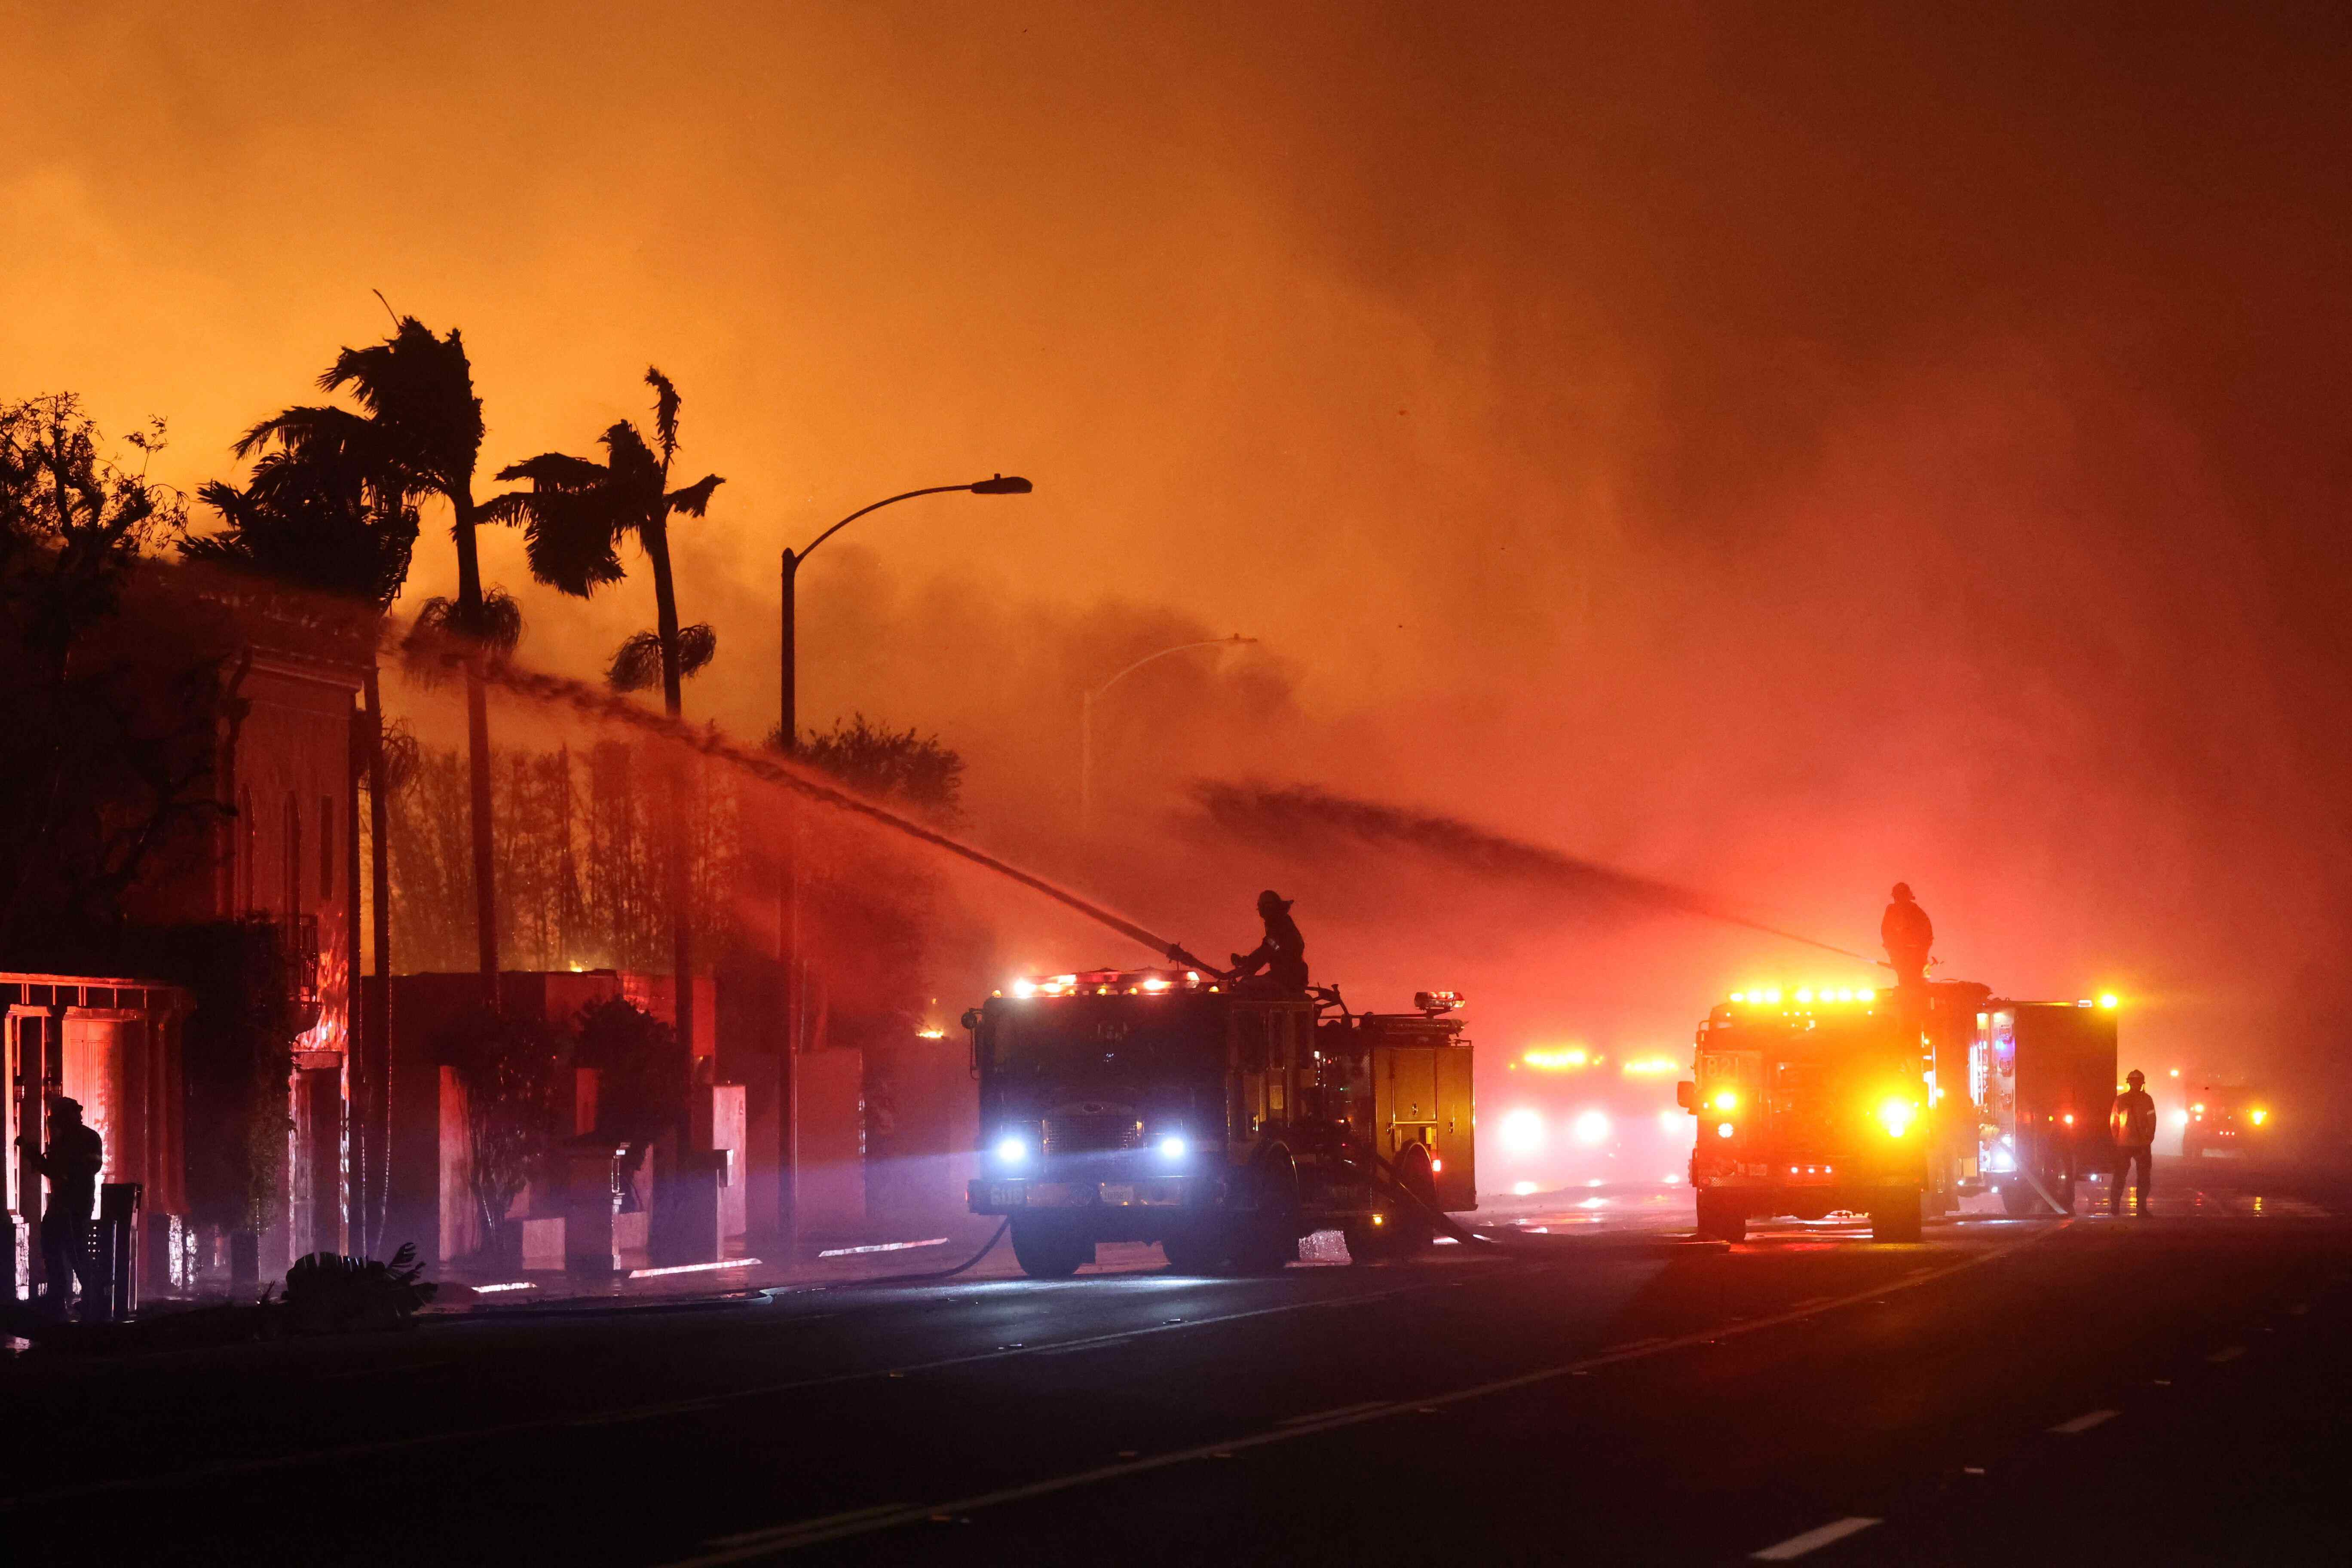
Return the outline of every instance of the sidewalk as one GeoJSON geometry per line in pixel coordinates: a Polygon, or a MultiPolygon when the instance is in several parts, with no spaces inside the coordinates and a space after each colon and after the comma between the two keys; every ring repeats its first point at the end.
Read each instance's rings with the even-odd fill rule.
{"type": "MultiPolygon", "coordinates": [[[[784,1258],[776,1247],[738,1247],[721,1261],[667,1268],[645,1267],[604,1279],[573,1275],[559,1269],[491,1271],[468,1263],[453,1263],[427,1274],[441,1289],[425,1315],[548,1309],[578,1310],[646,1305],[680,1305],[747,1298],[766,1290],[849,1285],[896,1276],[951,1268],[973,1256],[998,1228],[998,1220],[964,1215],[923,1232],[882,1233],[830,1239],[804,1238],[796,1258],[784,1258]]],[[[1020,1273],[1008,1247],[1001,1244],[964,1278],[1017,1277],[1020,1273]]]]}

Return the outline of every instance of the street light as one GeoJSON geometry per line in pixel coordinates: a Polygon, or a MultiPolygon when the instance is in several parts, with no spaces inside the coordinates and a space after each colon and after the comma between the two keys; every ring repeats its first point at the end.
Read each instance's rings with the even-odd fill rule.
{"type": "Polygon", "coordinates": [[[995,475],[989,479],[965,484],[930,487],[897,494],[854,511],[822,532],[808,546],[797,552],[788,548],[782,552],[781,584],[781,738],[788,754],[797,749],[795,587],[798,568],[819,545],[849,523],[885,506],[923,496],[960,491],[983,495],[1012,495],[1031,493],[1034,486],[1024,477],[995,475]]]}
{"type": "Polygon", "coordinates": [[[1095,701],[1125,678],[1148,664],[1174,654],[1203,647],[1229,647],[1257,643],[1257,639],[1235,634],[1226,638],[1200,640],[1169,647],[1135,661],[1093,689],[1085,692],[1082,700],[1082,735],[1080,781],[1080,820],[1082,832],[1092,832],[1093,760],[1092,717],[1095,701]]]}
{"type": "MultiPolygon", "coordinates": [[[[779,1219],[789,1257],[797,1257],[800,1236],[797,1187],[801,1084],[794,1058],[800,1054],[801,994],[795,973],[798,966],[798,812],[787,798],[781,832],[776,946],[783,1026],[779,1078],[782,1131],[781,1155],[782,1173],[779,1219]]],[[[850,522],[883,507],[926,495],[961,491],[984,495],[1027,495],[1034,488],[1025,478],[998,474],[973,483],[923,488],[892,496],[854,511],[821,532],[804,550],[782,552],[781,585],[781,742],[787,755],[797,752],[795,588],[798,568],[815,549],[850,522]]]]}

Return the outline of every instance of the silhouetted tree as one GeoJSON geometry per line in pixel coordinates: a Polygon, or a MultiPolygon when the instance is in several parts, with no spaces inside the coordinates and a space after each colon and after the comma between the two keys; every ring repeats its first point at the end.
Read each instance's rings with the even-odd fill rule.
{"type": "Polygon", "coordinates": [[[256,425],[236,445],[239,457],[278,448],[315,463],[359,469],[380,505],[399,505],[437,496],[451,506],[458,571],[458,599],[429,601],[418,617],[420,631],[454,639],[466,675],[474,884],[478,968],[494,994],[498,964],[485,660],[510,650],[520,628],[512,600],[482,585],[476,534],[485,513],[472,489],[486,426],[458,331],[439,336],[413,317],[401,317],[386,341],[363,348],[344,348],[319,380],[322,391],[349,391],[361,412],[332,405],[297,405],[256,425]]]}
{"type": "MultiPolygon", "coordinates": [[[[192,601],[142,605],[138,616],[121,614],[144,545],[183,521],[176,496],[102,456],[100,432],[70,394],[0,405],[0,732],[7,736],[7,764],[0,769],[0,952],[85,955],[120,938],[125,896],[142,873],[219,809],[211,788],[220,720],[235,702],[234,636],[216,608],[192,601]]],[[[163,445],[160,422],[130,442],[150,455],[163,445]]]]}
{"type": "Polygon", "coordinates": [[[898,732],[872,722],[861,711],[825,732],[808,731],[796,747],[784,747],[781,731],[771,733],[768,743],[835,777],[851,789],[878,802],[905,805],[938,823],[952,822],[958,815],[963,764],[961,755],[934,736],[921,736],[912,728],[898,732]]]}
{"type": "Polygon", "coordinates": [[[543,1021],[482,1008],[455,1021],[436,1041],[438,1060],[454,1068],[466,1093],[471,1186],[485,1251],[498,1252],[501,1222],[551,1145],[554,1128],[557,1074],[566,1052],[557,1026],[543,1021]]]}
{"type": "MultiPolygon", "coordinates": [[[[528,479],[532,489],[501,497],[486,510],[491,515],[525,525],[530,563],[538,580],[583,598],[624,575],[616,550],[624,536],[633,536],[652,565],[657,627],[625,640],[612,662],[607,679],[619,689],[642,689],[657,674],[668,716],[682,714],[682,680],[707,664],[715,652],[715,635],[706,624],[680,628],[667,530],[674,514],[703,517],[720,477],[711,473],[687,486],[671,489],[681,400],[671,381],[651,367],[644,378],[655,394],[655,442],[649,445],[634,423],[619,420],[604,433],[604,462],[550,451],[499,471],[499,480],[528,479]]],[[[668,864],[679,1033],[690,1044],[694,1037],[691,1000],[692,962],[686,846],[680,832],[668,864]]]]}

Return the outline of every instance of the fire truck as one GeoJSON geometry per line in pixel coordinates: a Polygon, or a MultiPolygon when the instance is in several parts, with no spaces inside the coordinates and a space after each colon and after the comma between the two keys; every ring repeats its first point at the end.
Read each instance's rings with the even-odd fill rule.
{"type": "Polygon", "coordinates": [[[2209,1152],[2248,1152],[2266,1147],[2275,1129],[2267,1097],[2247,1085],[2203,1085],[2187,1109],[2188,1119],[2183,1127],[2181,1152],[2184,1157],[2195,1159],[2209,1152]]]}
{"type": "Polygon", "coordinates": [[[1007,1216],[1015,1259],[1031,1277],[1066,1277],[1091,1261],[1100,1242],[1158,1242],[1179,1271],[1277,1269],[1297,1258],[1299,1237],[1318,1229],[1339,1228],[1358,1262],[1426,1247],[1438,1215],[1476,1206],[1471,1051],[1454,993],[1418,993],[1413,1013],[1350,1013],[1333,988],[1285,995],[1232,984],[1214,971],[1190,967],[1086,971],[1020,979],[964,1015],[979,1089],[982,1173],[968,1185],[972,1213],[1007,1216]]]}
{"type": "Polygon", "coordinates": [[[1841,1211],[1867,1214],[1876,1240],[1917,1241],[1924,1215],[1949,1213],[1962,1197],[1996,1191],[2011,1215],[2072,1206],[2076,1181],[2107,1169],[2105,1114],[2112,1101],[2116,1041],[2114,1004],[1997,1001],[1986,986],[1962,981],[1894,987],[1768,987],[1733,994],[1697,1029],[1693,1078],[1677,1086],[1680,1103],[1699,1121],[1690,1167],[1701,1237],[1740,1241],[1751,1218],[1782,1215],[1815,1220],[1841,1211]]]}

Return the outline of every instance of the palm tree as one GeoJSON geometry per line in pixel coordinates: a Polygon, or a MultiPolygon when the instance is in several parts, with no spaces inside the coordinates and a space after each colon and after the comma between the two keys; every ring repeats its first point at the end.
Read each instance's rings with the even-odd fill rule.
{"type": "MultiPolygon", "coordinates": [[[[617,551],[623,536],[633,536],[653,566],[656,629],[629,637],[614,656],[607,679],[619,689],[639,689],[659,679],[668,717],[682,716],[682,680],[705,666],[715,652],[715,635],[706,624],[680,627],[668,544],[668,525],[673,515],[704,516],[720,477],[711,474],[678,489],[670,484],[678,442],[679,394],[659,369],[648,368],[645,380],[655,390],[653,445],[631,421],[616,421],[601,437],[605,461],[550,452],[504,468],[499,480],[528,479],[532,489],[502,496],[484,508],[484,517],[524,524],[528,555],[535,578],[581,598],[625,575],[617,551]]],[[[690,1046],[693,1038],[687,856],[682,824],[674,824],[667,848],[678,1036],[690,1046]]],[[[685,798],[676,758],[672,762],[673,802],[685,798]]]]}
{"type": "Polygon", "coordinates": [[[458,331],[439,336],[413,317],[399,317],[393,334],[379,344],[341,350],[319,384],[327,392],[349,391],[362,413],[332,405],[294,405],[255,426],[233,448],[239,457],[269,451],[360,472],[375,504],[399,506],[438,496],[451,506],[458,573],[457,602],[435,601],[425,606],[419,624],[454,635],[465,648],[476,915],[479,967],[490,1004],[497,1002],[498,940],[492,850],[489,745],[484,672],[486,659],[512,646],[520,626],[511,600],[496,591],[484,595],[475,532],[484,512],[473,497],[473,479],[486,428],[458,331]]]}
{"type": "MultiPolygon", "coordinates": [[[[366,468],[347,451],[323,450],[310,458],[280,449],[262,455],[244,489],[215,480],[200,488],[197,498],[219,513],[225,525],[219,533],[183,538],[178,548],[184,558],[256,574],[366,605],[377,618],[389,609],[404,584],[419,526],[415,505],[394,493],[375,491],[366,468]]],[[[380,979],[376,995],[362,1003],[356,940],[352,955],[353,999],[362,1016],[353,1076],[358,1110],[354,1156],[353,1210],[360,1251],[371,1252],[380,1240],[386,1196],[391,956],[386,808],[388,784],[379,673],[373,637],[363,680],[365,716],[363,740],[373,853],[371,889],[373,970],[380,979]]]]}

